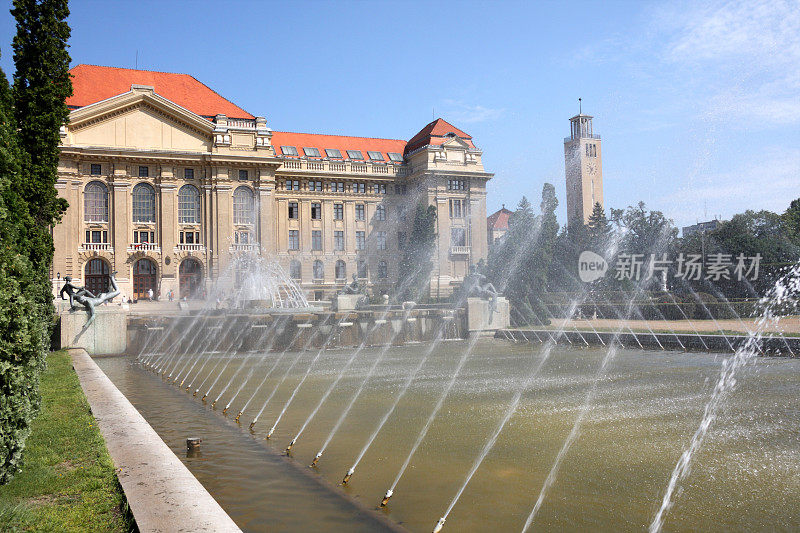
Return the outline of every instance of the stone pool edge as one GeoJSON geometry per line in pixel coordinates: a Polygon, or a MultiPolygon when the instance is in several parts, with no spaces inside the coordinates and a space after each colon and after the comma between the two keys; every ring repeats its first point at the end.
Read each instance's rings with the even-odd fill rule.
{"type": "Polygon", "coordinates": [[[219,504],[164,442],[138,411],[102,371],[83,348],[68,349],[73,366],[115,466],[115,470],[140,532],[203,531],[226,532],[240,532],[241,530],[219,504]]]}

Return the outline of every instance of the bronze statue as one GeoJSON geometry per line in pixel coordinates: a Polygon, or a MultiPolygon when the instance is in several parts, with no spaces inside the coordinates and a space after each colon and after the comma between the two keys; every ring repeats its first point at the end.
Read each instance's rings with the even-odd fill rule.
{"type": "Polygon", "coordinates": [[[352,282],[346,285],[342,290],[342,294],[361,294],[362,292],[359,282],[358,283],[357,273],[352,273],[352,282]]]}
{"type": "Polygon", "coordinates": [[[115,278],[116,271],[109,276],[109,282],[113,291],[100,294],[96,296],[84,287],[79,287],[72,284],[70,275],[65,277],[65,283],[59,293],[60,299],[67,300],[64,296],[65,292],[69,297],[70,307],[70,311],[74,311],[78,309],[74,303],[81,304],[86,310],[89,316],[86,325],[83,327],[88,327],[93,321],[95,317],[94,310],[96,306],[111,300],[120,294],[115,278]]]}
{"type": "Polygon", "coordinates": [[[470,273],[464,281],[464,287],[467,297],[475,297],[491,301],[488,322],[491,322],[493,314],[496,310],[498,293],[492,283],[487,282],[486,276],[478,272],[475,265],[470,265],[470,273]]]}

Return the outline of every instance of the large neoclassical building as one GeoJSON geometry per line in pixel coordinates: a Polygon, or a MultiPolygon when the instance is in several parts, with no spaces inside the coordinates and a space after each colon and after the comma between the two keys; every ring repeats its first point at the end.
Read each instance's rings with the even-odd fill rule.
{"type": "Polygon", "coordinates": [[[439,118],[407,140],[272,131],[264,117],[253,116],[189,75],[84,65],[72,68],[74,95],[66,101],[71,110],[69,122],[63,129],[57,191],[70,205],[61,222],[54,228],[55,254],[53,273],[54,287],[64,275],[98,293],[106,288],[110,271],[115,271],[123,294],[143,298],[151,288],[155,294],[194,297],[202,295],[238,254],[255,254],[275,258],[313,299],[328,298],[354,273],[376,290],[388,290],[396,281],[398,260],[408,237],[418,202],[437,207],[436,248],[431,284],[432,295],[446,296],[462,281],[470,266],[487,255],[485,184],[493,175],[484,171],[480,152],[469,135],[439,118]]]}

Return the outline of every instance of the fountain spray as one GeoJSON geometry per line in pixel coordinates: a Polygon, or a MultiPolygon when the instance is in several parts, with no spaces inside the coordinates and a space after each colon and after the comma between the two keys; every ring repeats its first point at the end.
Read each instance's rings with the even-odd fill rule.
{"type": "Polygon", "coordinates": [[[380,504],[380,507],[385,507],[388,503],[389,499],[391,498],[393,494],[393,490],[392,489],[388,489],[385,494],[380,504]]]}
{"type": "Polygon", "coordinates": [[[443,516],[442,518],[440,518],[433,530],[433,533],[438,533],[441,531],[446,520],[443,516]]]}
{"type": "Polygon", "coordinates": [[[312,462],[309,466],[311,467],[315,467],[317,464],[322,455],[323,452],[319,451],[321,452],[318,452],[312,462]]]}
{"type": "Polygon", "coordinates": [[[234,420],[235,420],[235,422],[239,423],[240,416],[242,415],[242,411],[239,411],[237,415],[234,420]]]}
{"type": "Polygon", "coordinates": [[[289,444],[285,450],[286,455],[289,455],[292,448],[295,443],[295,440],[292,440],[289,444]]]}

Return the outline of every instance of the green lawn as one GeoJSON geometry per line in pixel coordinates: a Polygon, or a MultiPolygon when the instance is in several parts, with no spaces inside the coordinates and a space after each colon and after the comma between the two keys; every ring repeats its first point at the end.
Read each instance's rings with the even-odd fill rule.
{"type": "Polygon", "coordinates": [[[47,368],[41,380],[42,410],[35,422],[24,452],[24,469],[8,485],[0,486],[0,531],[131,531],[134,526],[126,505],[123,492],[115,474],[113,465],[72,366],[67,351],[52,352],[47,359],[47,368]]]}

